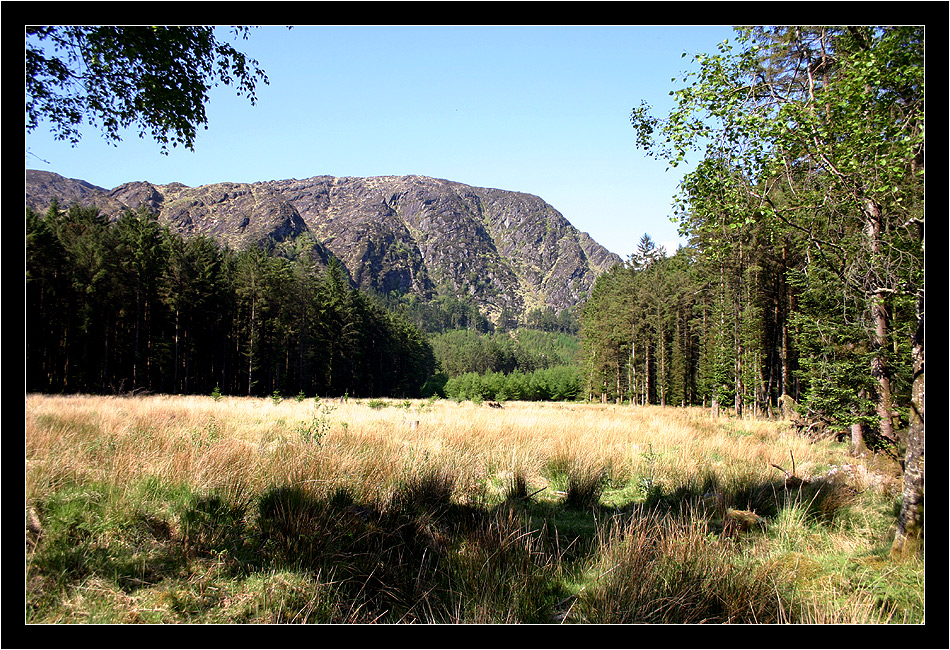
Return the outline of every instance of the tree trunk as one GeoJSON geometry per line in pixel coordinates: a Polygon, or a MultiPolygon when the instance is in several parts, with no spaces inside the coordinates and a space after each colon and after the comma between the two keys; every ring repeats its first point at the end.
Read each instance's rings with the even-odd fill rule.
{"type": "Polygon", "coordinates": [[[867,455],[867,448],[865,442],[862,423],[856,422],[851,425],[851,453],[856,457],[863,457],[867,455]]]}
{"type": "Polygon", "coordinates": [[[918,304],[918,323],[913,345],[914,375],[912,390],[912,404],[904,463],[904,481],[901,510],[898,518],[896,535],[890,552],[893,558],[910,557],[923,553],[924,531],[924,459],[925,437],[924,400],[925,395],[924,364],[924,317],[923,298],[922,294],[918,304]]]}
{"type": "MultiPolygon", "coordinates": [[[[743,372],[742,363],[742,357],[744,353],[744,347],[740,337],[737,324],[735,333],[734,333],[737,345],[734,367],[734,378],[735,394],[734,405],[737,418],[743,418],[743,394],[744,388],[742,372],[743,372]]],[[[738,324],[738,314],[737,316],[737,322],[738,324]]]]}
{"type": "Polygon", "coordinates": [[[892,441],[897,440],[893,423],[893,403],[889,368],[884,356],[886,354],[889,335],[889,328],[888,317],[883,295],[875,294],[872,305],[872,319],[875,325],[874,346],[878,352],[872,360],[871,374],[877,380],[878,396],[876,403],[876,411],[880,420],[881,432],[884,437],[892,441]]]}
{"type": "MultiPolygon", "coordinates": [[[[876,411],[879,417],[882,437],[897,442],[893,420],[893,401],[890,380],[890,371],[885,356],[887,352],[890,334],[889,329],[889,321],[886,303],[886,291],[875,290],[871,296],[871,315],[874,326],[873,347],[876,353],[872,360],[871,374],[877,382],[878,390],[878,398],[876,402],[876,411]]],[[[877,260],[882,253],[881,244],[882,215],[880,205],[869,199],[866,206],[867,227],[872,260],[877,260]]]]}
{"type": "Polygon", "coordinates": [[[771,391],[772,378],[775,367],[770,364],[768,378],[766,378],[763,364],[759,364],[758,377],[758,388],[756,393],[755,416],[762,417],[772,418],[771,391]]]}
{"type": "MultiPolygon", "coordinates": [[[[868,452],[865,439],[863,422],[856,422],[851,425],[851,454],[856,457],[863,457],[867,456],[868,452]]],[[[856,396],[862,401],[867,398],[867,390],[861,389],[856,396]]],[[[856,417],[859,413],[852,411],[856,417]]]]}
{"type": "Polygon", "coordinates": [[[644,360],[645,365],[643,383],[643,395],[641,401],[642,404],[652,404],[651,397],[651,367],[650,362],[652,349],[648,341],[646,345],[644,360]]]}
{"type": "Polygon", "coordinates": [[[665,390],[666,380],[666,344],[662,329],[660,326],[659,331],[660,338],[659,343],[660,356],[658,374],[659,401],[662,407],[666,405],[666,394],[665,390]]]}
{"type": "Polygon", "coordinates": [[[622,367],[619,354],[616,365],[616,396],[615,400],[617,404],[621,404],[623,399],[622,382],[622,367]]]}
{"type": "Polygon", "coordinates": [[[254,351],[255,339],[255,319],[256,301],[255,296],[252,295],[250,321],[250,338],[248,360],[248,396],[252,396],[253,382],[254,351]]]}
{"type": "Polygon", "coordinates": [[[785,280],[788,267],[787,258],[787,247],[783,245],[782,250],[782,268],[779,278],[780,285],[776,300],[776,322],[779,326],[780,340],[779,349],[780,379],[779,396],[790,395],[789,388],[789,374],[788,367],[789,359],[787,314],[790,313],[790,301],[788,297],[788,286],[785,280]]]}
{"type": "Polygon", "coordinates": [[[181,392],[181,386],[179,382],[179,367],[180,329],[180,308],[176,303],[174,321],[175,321],[174,340],[174,359],[172,385],[175,392],[181,392]]]}
{"type": "Polygon", "coordinates": [[[140,350],[140,327],[141,295],[139,289],[136,290],[135,311],[134,347],[133,356],[132,379],[132,389],[138,388],[138,370],[140,350]]]}
{"type": "Polygon", "coordinates": [[[635,332],[631,332],[631,350],[628,362],[628,370],[627,374],[628,386],[628,392],[630,396],[631,405],[635,405],[637,401],[636,379],[635,358],[636,343],[635,342],[635,332]]]}

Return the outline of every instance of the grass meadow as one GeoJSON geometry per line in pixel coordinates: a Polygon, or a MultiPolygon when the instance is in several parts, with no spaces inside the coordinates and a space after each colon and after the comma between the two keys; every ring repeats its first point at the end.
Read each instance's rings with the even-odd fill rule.
{"type": "Polygon", "coordinates": [[[508,402],[501,407],[443,400],[353,400],[155,396],[123,397],[26,395],[25,435],[26,556],[24,617],[27,623],[792,623],[924,623],[924,561],[893,562],[887,555],[900,501],[900,474],[882,460],[861,464],[835,441],[805,442],[785,422],[711,418],[705,409],[569,403],[508,402]]]}

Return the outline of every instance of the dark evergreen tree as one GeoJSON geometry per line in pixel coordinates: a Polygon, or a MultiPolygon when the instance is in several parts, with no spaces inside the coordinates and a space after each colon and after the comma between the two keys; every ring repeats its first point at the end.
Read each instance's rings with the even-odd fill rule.
{"type": "MultiPolygon", "coordinates": [[[[72,207],[64,212],[55,202],[45,216],[26,211],[27,391],[86,392],[139,391],[210,394],[216,387],[225,393],[251,395],[288,394],[332,394],[417,396],[435,371],[434,353],[424,335],[403,315],[390,312],[374,298],[355,289],[337,260],[322,273],[309,254],[286,255],[286,246],[234,252],[201,235],[185,238],[172,234],[147,213],[126,213],[110,224],[95,208],[72,207]]],[[[297,243],[298,253],[309,248],[306,241],[297,243]]]]}

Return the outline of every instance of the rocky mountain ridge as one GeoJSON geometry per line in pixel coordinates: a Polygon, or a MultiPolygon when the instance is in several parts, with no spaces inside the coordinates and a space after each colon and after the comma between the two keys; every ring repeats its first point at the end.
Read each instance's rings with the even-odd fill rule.
{"type": "Polygon", "coordinates": [[[30,169],[26,173],[26,206],[44,213],[54,197],[63,208],[75,203],[96,206],[109,217],[144,207],[175,232],[187,235],[204,233],[235,249],[275,242],[306,241],[326,260],[331,254],[340,260],[357,286],[374,291],[412,293],[426,300],[441,294],[468,298],[493,320],[504,310],[520,314],[537,307],[551,307],[558,311],[576,305],[587,296],[597,275],[622,260],[569,223],[558,211],[537,196],[512,191],[475,187],[452,181],[420,176],[350,177],[318,176],[301,180],[294,179],[248,183],[220,183],[191,187],[176,183],[157,185],[142,181],[130,182],[110,190],[48,172],[30,169]]]}

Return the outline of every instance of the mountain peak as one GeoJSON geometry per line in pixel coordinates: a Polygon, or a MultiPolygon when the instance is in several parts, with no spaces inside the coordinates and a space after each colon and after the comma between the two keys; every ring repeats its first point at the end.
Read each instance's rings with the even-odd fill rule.
{"type": "Polygon", "coordinates": [[[55,197],[63,207],[76,203],[96,206],[109,217],[144,206],[169,228],[184,235],[204,233],[235,249],[291,240],[310,232],[316,246],[339,258],[358,287],[379,292],[413,293],[425,299],[441,296],[465,297],[494,320],[503,310],[520,314],[541,306],[559,311],[576,305],[587,297],[597,275],[622,260],[569,223],[558,211],[537,196],[519,192],[470,186],[459,182],[416,175],[363,177],[314,176],[310,178],[244,183],[224,182],[192,187],[177,183],[158,185],[135,180],[108,191],[78,179],[67,179],[51,172],[28,170],[26,174],[26,206],[43,213],[55,197]]]}

